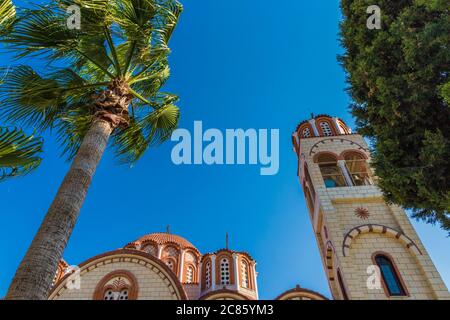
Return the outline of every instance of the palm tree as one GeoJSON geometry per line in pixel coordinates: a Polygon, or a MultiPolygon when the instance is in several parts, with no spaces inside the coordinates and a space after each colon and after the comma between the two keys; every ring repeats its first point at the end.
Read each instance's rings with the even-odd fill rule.
{"type": "Polygon", "coordinates": [[[169,138],[178,123],[179,111],[175,104],[177,96],[159,91],[169,76],[168,59],[169,52],[168,43],[182,10],[182,5],[175,0],[53,0],[49,4],[18,12],[17,19],[2,40],[8,48],[15,51],[18,59],[23,57],[45,59],[49,64],[39,72],[26,65],[17,65],[8,72],[0,89],[0,114],[7,120],[55,133],[65,154],[73,161],[38,231],[18,268],[7,293],[6,299],[46,299],[59,261],[76,222],[81,207],[97,166],[109,142],[120,162],[128,163],[137,161],[149,146],[157,145],[169,138]],[[79,18],[81,29],[71,28],[73,20],[79,18]],[[72,10],[74,2],[82,15],[72,15],[78,10],[72,10]]]}
{"type": "Polygon", "coordinates": [[[9,129],[4,127],[0,127],[0,182],[7,178],[26,174],[39,166],[41,159],[38,155],[42,150],[42,140],[33,136],[27,136],[21,129],[9,129]]]}

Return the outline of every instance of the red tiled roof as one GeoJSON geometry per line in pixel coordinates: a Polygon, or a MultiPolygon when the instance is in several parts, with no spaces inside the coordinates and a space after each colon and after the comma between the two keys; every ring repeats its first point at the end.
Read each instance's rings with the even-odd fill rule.
{"type": "Polygon", "coordinates": [[[129,244],[144,243],[142,242],[152,241],[158,244],[174,243],[179,245],[183,248],[190,248],[194,249],[198,251],[196,247],[191,243],[187,240],[180,236],[168,233],[154,233],[146,235],[145,235],[129,244]]]}

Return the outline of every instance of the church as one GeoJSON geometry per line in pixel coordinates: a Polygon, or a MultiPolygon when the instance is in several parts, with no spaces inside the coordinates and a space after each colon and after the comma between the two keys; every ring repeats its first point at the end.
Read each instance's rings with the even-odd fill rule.
{"type": "MultiPolygon", "coordinates": [[[[300,123],[292,136],[293,147],[298,163],[297,175],[307,203],[307,207],[333,300],[359,300],[450,299],[450,294],[436,268],[403,209],[385,202],[377,184],[377,178],[371,170],[369,149],[363,137],[355,133],[339,118],[320,114],[300,123]]],[[[83,300],[259,300],[256,263],[250,253],[231,250],[227,247],[210,253],[202,253],[191,243],[182,237],[166,232],[145,235],[119,249],[97,255],[79,264],[77,269],[70,268],[64,260],[60,262],[49,299],[54,300],[72,299],[83,300]]],[[[322,294],[298,286],[288,289],[272,299],[278,300],[327,300],[322,294]]]]}

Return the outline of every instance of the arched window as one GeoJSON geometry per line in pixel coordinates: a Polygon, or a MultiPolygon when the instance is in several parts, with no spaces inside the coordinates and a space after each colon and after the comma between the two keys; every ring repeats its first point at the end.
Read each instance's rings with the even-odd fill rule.
{"type": "Polygon", "coordinates": [[[241,263],[241,275],[242,281],[241,279],[241,284],[243,288],[249,288],[249,270],[248,263],[244,260],[242,260],[241,263]]]}
{"type": "Polygon", "coordinates": [[[371,185],[373,184],[369,174],[365,158],[361,154],[354,152],[346,153],[344,157],[347,169],[354,185],[356,186],[371,185]]]}
{"type": "Polygon", "coordinates": [[[387,290],[387,293],[391,296],[406,296],[406,291],[401,282],[400,277],[397,273],[395,268],[390,258],[382,254],[377,254],[374,259],[380,270],[383,281],[387,290]]]}
{"type": "Polygon", "coordinates": [[[133,274],[126,270],[118,270],[110,273],[103,277],[97,285],[94,292],[93,299],[96,300],[133,300],[137,299],[138,288],[137,281],[133,274]]]}
{"type": "Polygon", "coordinates": [[[342,187],[347,185],[345,179],[339,166],[338,165],[336,157],[332,155],[327,154],[323,154],[318,157],[318,163],[326,188],[342,187]]]}
{"type": "Polygon", "coordinates": [[[128,300],[129,298],[129,289],[127,288],[125,288],[119,291],[114,291],[113,289],[109,289],[105,290],[104,296],[104,300],[128,300]]]}
{"type": "Polygon", "coordinates": [[[209,260],[206,265],[205,274],[205,288],[207,289],[211,287],[211,263],[209,260]]]}
{"type": "Polygon", "coordinates": [[[333,134],[333,132],[331,128],[329,123],[325,121],[321,121],[323,122],[320,122],[320,128],[321,128],[324,135],[325,136],[332,136],[333,134]]]}
{"type": "Polygon", "coordinates": [[[148,244],[146,245],[141,249],[145,252],[151,254],[151,255],[156,257],[158,252],[158,250],[156,246],[152,244],[148,244]]]}
{"type": "Polygon", "coordinates": [[[186,283],[190,284],[194,282],[194,268],[192,266],[188,266],[186,273],[186,283]]]}
{"type": "Polygon", "coordinates": [[[309,138],[314,136],[313,130],[310,124],[308,123],[303,123],[298,129],[298,133],[301,138],[309,138]]]}
{"type": "Polygon", "coordinates": [[[341,290],[341,292],[343,296],[343,300],[349,300],[347,292],[345,288],[345,287],[340,270],[338,268],[337,273],[339,286],[341,290]]]}
{"type": "Polygon", "coordinates": [[[307,127],[303,129],[302,132],[303,138],[307,138],[311,137],[311,132],[309,128],[307,127]]]}
{"type": "Polygon", "coordinates": [[[222,258],[220,264],[220,272],[221,270],[220,277],[220,281],[222,285],[229,285],[230,283],[230,268],[228,259],[224,258],[222,258]]]}

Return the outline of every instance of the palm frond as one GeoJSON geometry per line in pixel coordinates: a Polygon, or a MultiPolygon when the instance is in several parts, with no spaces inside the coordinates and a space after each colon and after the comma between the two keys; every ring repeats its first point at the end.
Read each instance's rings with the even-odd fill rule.
{"type": "Polygon", "coordinates": [[[138,161],[149,147],[160,144],[167,140],[171,135],[173,131],[177,128],[180,114],[178,109],[174,104],[169,104],[147,114],[145,117],[138,121],[133,117],[129,125],[126,129],[121,128],[114,132],[112,145],[114,149],[114,152],[120,163],[128,163],[132,164],[138,161]]]}
{"type": "Polygon", "coordinates": [[[9,46],[17,52],[17,57],[21,57],[32,54],[52,54],[52,58],[56,58],[69,53],[76,46],[77,30],[67,29],[65,17],[62,11],[57,8],[46,6],[37,6],[32,9],[24,10],[22,14],[19,18],[13,29],[4,40],[9,46]]]}
{"type": "Polygon", "coordinates": [[[99,83],[91,83],[87,81],[74,71],[70,69],[57,69],[47,74],[45,78],[41,76],[30,67],[20,65],[4,70],[3,83],[0,87],[0,117],[4,118],[7,122],[14,122],[33,127],[39,130],[44,130],[48,128],[52,128],[59,119],[81,102],[86,103],[85,108],[87,110],[91,94],[97,90],[104,88],[109,82],[99,83]]]}
{"type": "Polygon", "coordinates": [[[150,0],[126,0],[124,1],[113,1],[111,14],[114,21],[123,31],[127,39],[132,39],[137,41],[141,40],[144,41],[148,41],[153,28],[151,22],[154,17],[157,13],[157,2],[150,0]]]}
{"type": "Polygon", "coordinates": [[[18,59],[27,56],[39,56],[51,60],[56,60],[60,59],[71,60],[80,68],[87,62],[96,67],[105,74],[113,78],[113,74],[108,70],[111,63],[111,59],[108,55],[104,46],[105,39],[103,33],[98,31],[98,27],[82,28],[81,30],[67,28],[67,22],[68,16],[63,7],[59,7],[54,5],[42,6],[24,11],[15,24],[13,29],[1,40],[8,45],[7,47],[15,52],[18,59]],[[97,30],[96,33],[91,32],[90,28],[97,30]]]}
{"type": "Polygon", "coordinates": [[[167,63],[159,63],[158,65],[130,81],[132,89],[144,96],[149,97],[155,96],[170,76],[170,69],[167,63]]]}
{"type": "Polygon", "coordinates": [[[42,151],[42,139],[32,136],[34,135],[29,136],[19,129],[11,129],[0,127],[0,181],[10,177],[22,175],[28,173],[38,167],[42,159],[38,156],[42,151]]]}
{"type": "Polygon", "coordinates": [[[168,46],[169,41],[177,24],[179,18],[183,10],[183,6],[177,1],[169,0],[157,0],[160,10],[160,15],[157,20],[156,28],[161,36],[161,39],[157,39],[160,41],[166,46],[168,46]]]}
{"type": "Polygon", "coordinates": [[[65,155],[69,161],[74,158],[83,140],[89,129],[92,122],[93,117],[86,108],[81,107],[76,109],[74,108],[62,116],[56,125],[58,141],[62,147],[62,155],[65,155]]]}
{"type": "Polygon", "coordinates": [[[76,5],[80,12],[80,18],[81,30],[84,35],[98,36],[103,34],[103,26],[109,26],[112,22],[110,14],[112,7],[112,0],[54,0],[56,6],[60,8],[65,12],[67,18],[67,8],[76,5]]]}
{"type": "Polygon", "coordinates": [[[16,19],[16,10],[11,0],[0,0],[0,35],[5,34],[16,19]]]}
{"type": "Polygon", "coordinates": [[[132,118],[128,127],[126,128],[119,128],[113,133],[112,140],[112,146],[116,157],[121,164],[131,164],[136,162],[140,159],[147,149],[149,144],[145,136],[141,126],[136,122],[135,118],[132,118]]]}
{"type": "Polygon", "coordinates": [[[36,73],[31,67],[25,66],[18,66],[6,70],[3,79],[3,84],[0,88],[0,116],[8,122],[17,122],[23,125],[44,129],[50,127],[57,115],[61,106],[62,89],[56,80],[43,78],[36,73]]]}
{"type": "Polygon", "coordinates": [[[175,129],[177,128],[180,115],[179,109],[175,104],[169,103],[147,114],[140,122],[142,129],[145,133],[145,135],[150,145],[159,144],[167,140],[175,129]]]}

